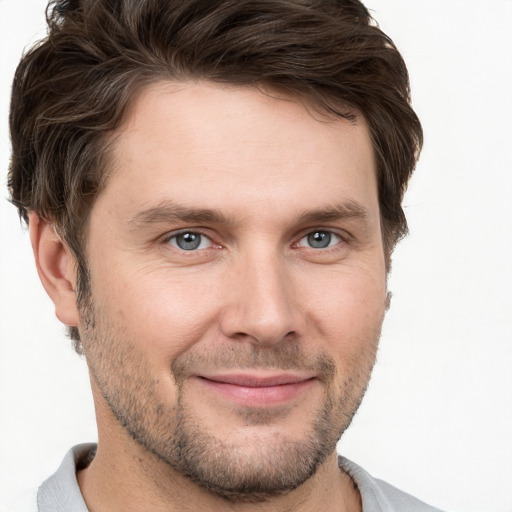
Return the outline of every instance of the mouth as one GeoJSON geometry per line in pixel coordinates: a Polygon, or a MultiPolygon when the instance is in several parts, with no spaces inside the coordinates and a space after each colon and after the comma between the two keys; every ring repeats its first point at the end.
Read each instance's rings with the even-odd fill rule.
{"type": "Polygon", "coordinates": [[[283,405],[288,403],[299,397],[314,385],[317,379],[311,375],[287,373],[273,374],[256,374],[234,374],[212,375],[200,375],[196,377],[204,388],[221,398],[246,407],[269,407],[283,405]]]}

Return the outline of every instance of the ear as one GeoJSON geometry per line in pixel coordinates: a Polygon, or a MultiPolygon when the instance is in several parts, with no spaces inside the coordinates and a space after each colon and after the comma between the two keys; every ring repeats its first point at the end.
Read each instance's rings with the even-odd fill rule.
{"type": "Polygon", "coordinates": [[[385,307],[386,305],[386,311],[388,311],[390,309],[392,297],[392,293],[391,291],[387,291],[386,298],[385,307]]]}
{"type": "Polygon", "coordinates": [[[37,269],[41,281],[46,291],[54,303],[56,315],[61,322],[68,326],[78,326],[79,320],[75,291],[76,287],[76,261],[70,250],[57,234],[52,224],[42,219],[36,213],[29,213],[29,232],[37,269]]]}

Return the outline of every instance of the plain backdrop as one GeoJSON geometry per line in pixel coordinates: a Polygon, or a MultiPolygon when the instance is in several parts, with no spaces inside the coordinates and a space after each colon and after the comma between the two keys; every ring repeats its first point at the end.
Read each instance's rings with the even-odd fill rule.
{"type": "MultiPolygon", "coordinates": [[[[512,0],[367,0],[377,20],[402,51],[410,70],[414,104],[425,128],[425,148],[405,201],[411,234],[396,250],[390,284],[394,299],[385,323],[377,365],[367,396],[353,424],[340,443],[338,450],[374,474],[434,505],[453,512],[512,512],[512,29],[512,0]]],[[[36,485],[56,469],[65,452],[75,443],[96,440],[95,422],[85,363],[73,352],[36,275],[27,234],[20,226],[15,208],[8,204],[5,185],[9,154],[7,121],[10,86],[15,67],[24,48],[43,33],[44,0],[0,0],[0,291],[0,507],[23,490],[36,485]]]]}

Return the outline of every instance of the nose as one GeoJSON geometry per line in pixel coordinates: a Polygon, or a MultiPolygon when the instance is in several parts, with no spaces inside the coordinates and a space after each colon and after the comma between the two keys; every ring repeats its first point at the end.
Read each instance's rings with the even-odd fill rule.
{"type": "Polygon", "coordinates": [[[223,334],[230,338],[244,340],[262,345],[271,345],[281,342],[287,338],[294,339],[301,335],[304,328],[304,319],[299,307],[290,270],[284,261],[277,256],[267,256],[244,258],[238,266],[237,271],[230,276],[228,303],[223,312],[221,320],[221,329],[223,334]]]}

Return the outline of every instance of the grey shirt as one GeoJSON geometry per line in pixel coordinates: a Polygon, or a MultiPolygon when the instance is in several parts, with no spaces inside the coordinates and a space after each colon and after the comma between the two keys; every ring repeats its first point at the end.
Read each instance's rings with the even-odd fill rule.
{"type": "MultiPolygon", "coordinates": [[[[43,483],[37,492],[37,506],[34,497],[28,497],[28,500],[9,510],[9,512],[88,512],[77,482],[76,475],[77,470],[87,466],[93,455],[97,445],[91,444],[84,444],[73,447],[66,455],[57,472],[43,483]]],[[[381,480],[375,479],[359,466],[343,457],[339,457],[340,468],[351,476],[358,488],[362,498],[363,512],[442,512],[438,509],[431,507],[381,480]]]]}

